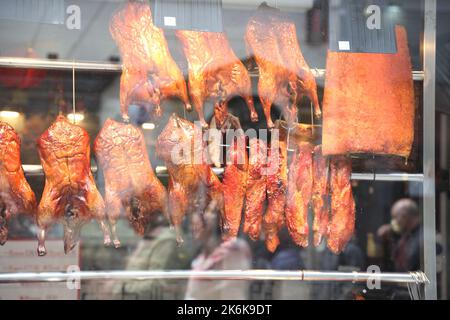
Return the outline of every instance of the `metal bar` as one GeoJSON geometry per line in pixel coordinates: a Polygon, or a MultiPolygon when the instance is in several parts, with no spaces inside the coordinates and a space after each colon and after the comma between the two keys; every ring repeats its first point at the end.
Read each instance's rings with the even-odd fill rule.
{"type": "Polygon", "coordinates": [[[425,287],[425,299],[430,300],[437,299],[436,255],[436,223],[435,219],[436,209],[435,180],[435,91],[436,59],[436,0],[425,0],[424,21],[424,46],[423,63],[425,72],[424,76],[423,95],[424,114],[423,121],[424,132],[423,151],[424,180],[423,189],[423,205],[424,253],[423,257],[424,261],[424,270],[426,275],[430,281],[425,287]]]}
{"type": "MultiPolygon", "coordinates": [[[[446,189],[442,190],[442,188],[439,192],[439,206],[440,210],[439,214],[440,218],[440,231],[443,237],[442,242],[442,248],[444,253],[441,257],[442,261],[440,262],[444,269],[441,275],[441,292],[440,299],[444,300],[448,300],[448,275],[445,269],[448,265],[447,253],[448,247],[448,234],[447,232],[448,228],[447,224],[448,198],[446,189]]],[[[448,140],[447,136],[448,130],[448,116],[445,114],[440,114],[440,153],[439,166],[441,170],[448,170],[448,140]]]]}
{"type": "MultiPolygon", "coordinates": [[[[351,180],[382,181],[401,181],[422,182],[423,180],[423,174],[396,173],[379,173],[381,174],[373,173],[352,173],[351,180]]],[[[167,168],[163,166],[157,166],[155,170],[158,176],[168,175],[167,168]]],[[[223,174],[224,168],[213,168],[214,173],[217,175],[223,174]]]]}
{"type": "MultiPolygon", "coordinates": [[[[53,69],[58,70],[72,70],[73,68],[77,71],[81,70],[84,71],[110,71],[119,72],[123,69],[121,63],[97,62],[75,62],[67,60],[53,60],[30,58],[6,57],[0,57],[0,67],[23,68],[53,69]]],[[[325,78],[326,69],[319,69],[313,68],[312,72],[317,79],[325,78]]],[[[413,71],[412,76],[415,81],[423,81],[424,77],[424,71],[413,71]]],[[[251,77],[258,77],[259,75],[258,69],[254,69],[249,72],[251,77]]]]}
{"type": "MultiPolygon", "coordinates": [[[[423,182],[424,178],[423,174],[397,173],[379,173],[381,174],[373,173],[352,173],[351,180],[376,181],[400,181],[419,182],[423,182]]],[[[24,171],[27,176],[42,176],[44,173],[41,165],[22,165],[24,171]]],[[[155,171],[157,176],[166,176],[168,173],[166,166],[156,166],[155,171]]],[[[222,175],[224,170],[223,168],[212,168],[213,172],[217,175],[222,175]]],[[[91,172],[96,173],[98,169],[97,166],[91,166],[91,172]]]]}
{"type": "MultiPolygon", "coordinates": [[[[313,68],[311,70],[314,76],[318,79],[324,79],[326,74],[326,69],[321,69],[313,68]]],[[[413,71],[412,74],[413,80],[416,81],[423,81],[424,77],[424,72],[422,71],[413,71]]],[[[250,71],[249,73],[251,77],[257,77],[259,76],[259,72],[257,68],[255,69],[250,71]]]]}
{"type": "Polygon", "coordinates": [[[151,270],[147,271],[95,271],[61,272],[23,273],[0,273],[0,283],[23,282],[60,282],[77,279],[80,280],[132,280],[165,279],[187,279],[191,278],[215,280],[281,280],[304,281],[323,281],[364,282],[374,280],[393,283],[405,283],[424,284],[428,282],[423,272],[399,273],[379,273],[357,272],[329,272],[304,270],[292,271],[264,270],[214,270],[204,271],[182,270],[173,270],[169,271],[161,270],[151,270]]]}
{"type": "Polygon", "coordinates": [[[352,173],[351,178],[353,180],[358,180],[389,181],[400,181],[419,182],[423,182],[424,177],[423,174],[398,173],[352,173]]]}
{"type": "MultiPolygon", "coordinates": [[[[41,165],[37,165],[25,164],[21,166],[23,167],[24,173],[28,176],[40,176],[44,175],[43,169],[41,165]]],[[[91,171],[94,173],[96,173],[98,169],[97,166],[91,166],[91,171]]]]}
{"type": "Polygon", "coordinates": [[[0,57],[0,66],[4,67],[19,68],[32,68],[43,69],[66,70],[71,70],[75,69],[77,71],[81,70],[86,71],[109,71],[120,72],[122,68],[121,64],[115,63],[93,62],[77,62],[65,60],[50,60],[44,59],[9,57],[0,57]]]}

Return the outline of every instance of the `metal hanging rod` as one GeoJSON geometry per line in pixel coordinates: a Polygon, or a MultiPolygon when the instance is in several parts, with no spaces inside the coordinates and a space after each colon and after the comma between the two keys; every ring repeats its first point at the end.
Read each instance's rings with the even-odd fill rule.
{"type": "MultiPolygon", "coordinates": [[[[381,174],[373,173],[352,173],[351,180],[376,181],[394,181],[423,182],[424,177],[423,174],[396,173],[379,173],[381,174]]],[[[24,171],[27,176],[43,176],[43,169],[41,165],[26,165],[22,165],[24,171]]],[[[166,176],[168,173],[166,166],[156,166],[155,171],[157,176],[166,176]]],[[[212,168],[213,172],[217,175],[223,174],[224,170],[223,168],[212,168]]],[[[91,166],[91,171],[95,174],[98,170],[97,166],[91,166]]]]}
{"type": "MultiPolygon", "coordinates": [[[[43,169],[41,165],[37,165],[25,164],[21,166],[23,167],[24,173],[28,176],[40,176],[44,175],[43,169]]],[[[96,173],[98,169],[97,166],[91,166],[91,171],[94,173],[96,173]]]]}
{"type": "Polygon", "coordinates": [[[421,284],[425,284],[429,282],[424,273],[420,271],[405,273],[380,273],[358,272],[330,272],[305,270],[291,271],[265,270],[213,270],[205,271],[183,270],[151,270],[149,271],[95,271],[61,272],[23,273],[0,273],[0,283],[23,282],[60,282],[78,280],[138,280],[161,279],[188,279],[192,278],[208,280],[281,280],[304,281],[330,281],[353,282],[380,281],[390,283],[421,284]]]}
{"type": "Polygon", "coordinates": [[[45,69],[62,70],[103,71],[109,71],[120,72],[122,68],[121,64],[115,63],[91,62],[80,62],[65,60],[51,60],[43,59],[27,58],[5,57],[0,57],[0,66],[4,67],[19,68],[30,68],[45,69]]]}
{"type": "MultiPolygon", "coordinates": [[[[423,174],[396,173],[352,173],[351,180],[382,181],[401,181],[422,182],[423,180],[423,174]]],[[[157,166],[155,169],[156,174],[159,176],[163,176],[168,174],[167,168],[164,166],[157,166]]],[[[223,174],[224,170],[223,168],[212,168],[213,172],[217,175],[223,174]]]]}
{"type": "MultiPolygon", "coordinates": [[[[0,57],[0,67],[23,68],[53,69],[56,70],[71,70],[75,69],[77,71],[81,70],[84,71],[107,71],[120,72],[122,69],[122,65],[118,63],[100,62],[77,62],[66,60],[54,60],[30,58],[0,57]]],[[[424,71],[413,71],[412,76],[415,81],[423,81],[424,77],[424,71]]],[[[316,78],[325,78],[325,69],[311,69],[316,78]]],[[[258,77],[258,70],[256,69],[250,71],[250,77],[258,77]]]]}

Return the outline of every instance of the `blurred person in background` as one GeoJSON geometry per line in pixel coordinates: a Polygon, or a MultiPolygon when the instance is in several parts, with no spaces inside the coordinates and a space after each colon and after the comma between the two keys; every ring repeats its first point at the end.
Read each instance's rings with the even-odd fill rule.
{"type": "MultiPolygon", "coordinates": [[[[294,243],[289,234],[287,228],[282,228],[279,233],[280,243],[274,254],[270,264],[271,269],[276,270],[288,270],[293,271],[304,270],[306,267],[302,253],[304,249],[299,247],[294,243]]],[[[285,281],[273,281],[273,299],[308,299],[310,294],[310,283],[287,280],[285,281]]]]}
{"type": "MultiPolygon", "coordinates": [[[[189,237],[185,237],[186,242],[184,246],[180,247],[177,244],[175,232],[169,225],[166,219],[161,215],[155,215],[154,219],[150,222],[145,233],[144,238],[140,240],[136,248],[129,257],[125,270],[129,271],[133,270],[137,271],[158,270],[178,270],[189,269],[191,260],[194,255],[195,247],[190,242],[189,237]]],[[[104,291],[108,298],[119,299],[150,299],[154,300],[167,299],[182,299],[184,295],[186,287],[186,280],[171,280],[160,278],[158,279],[143,280],[111,281],[106,284],[104,291]]]]}
{"type": "MultiPolygon", "coordinates": [[[[388,269],[383,271],[408,272],[422,270],[421,263],[421,253],[423,241],[423,230],[420,212],[417,204],[413,199],[405,198],[395,202],[391,208],[391,223],[382,226],[378,229],[377,234],[382,243],[386,257],[389,261],[383,266],[388,269]]],[[[391,295],[392,299],[411,299],[410,295],[406,288],[393,285],[391,291],[391,295]]],[[[442,247],[436,243],[436,252],[439,256],[442,251],[442,247]]],[[[388,286],[384,285],[386,290],[388,286]]]]}
{"type": "Polygon", "coordinates": [[[385,252],[389,255],[392,265],[393,271],[400,272],[404,272],[420,270],[420,259],[422,238],[423,234],[421,224],[420,213],[416,202],[411,199],[405,198],[395,202],[391,208],[391,223],[381,226],[376,233],[381,240],[384,248],[391,252],[385,252]]]}
{"type": "MultiPolygon", "coordinates": [[[[204,214],[203,219],[203,227],[198,229],[197,239],[201,243],[202,247],[200,254],[194,259],[191,266],[193,271],[220,270],[246,270],[251,268],[252,262],[250,247],[246,241],[238,238],[222,242],[219,218],[215,211],[215,203],[211,202],[204,214]]],[[[204,280],[193,278],[189,278],[185,299],[204,299],[208,300],[229,299],[243,300],[249,298],[249,282],[241,280],[204,280]]]]}

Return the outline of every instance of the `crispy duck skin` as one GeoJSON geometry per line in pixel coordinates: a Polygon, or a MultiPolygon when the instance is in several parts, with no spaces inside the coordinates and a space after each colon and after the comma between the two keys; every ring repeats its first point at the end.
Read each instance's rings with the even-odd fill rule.
{"type": "Polygon", "coordinates": [[[293,76],[295,80],[291,85],[292,89],[295,93],[295,97],[294,102],[289,110],[290,114],[287,118],[297,122],[298,117],[297,112],[297,106],[301,101],[303,96],[306,95],[312,103],[314,108],[314,113],[317,118],[321,117],[321,113],[319,101],[317,93],[317,86],[315,78],[302,54],[297,37],[296,27],[295,24],[287,19],[280,19],[281,21],[277,22],[275,26],[278,36],[278,43],[283,60],[287,66],[287,69],[294,74],[293,76]]]}
{"type": "Polygon", "coordinates": [[[35,195],[25,178],[23,169],[21,165],[20,148],[21,143],[20,138],[14,129],[8,124],[0,121],[0,245],[4,245],[8,237],[8,222],[11,217],[20,214],[26,214],[34,217],[37,205],[35,195]]]}
{"type": "Polygon", "coordinates": [[[267,183],[265,168],[267,163],[267,146],[261,139],[253,138],[249,141],[250,149],[247,186],[245,205],[244,226],[243,231],[248,234],[251,239],[255,241],[259,239],[262,225],[264,203],[266,199],[267,183]]]}
{"type": "Polygon", "coordinates": [[[327,160],[322,154],[321,145],[314,147],[313,162],[313,181],[312,202],[312,206],[314,214],[313,226],[314,238],[314,246],[319,246],[322,241],[322,239],[328,236],[329,219],[328,190],[327,186],[328,182],[327,169],[327,160]]]}
{"type": "Polygon", "coordinates": [[[414,115],[415,109],[414,92],[410,58],[407,40],[406,30],[400,26],[396,26],[397,48],[397,53],[391,54],[328,52],[323,109],[323,155],[344,155],[350,153],[386,154],[402,156],[407,158],[410,154],[414,136],[414,115]]]}
{"type": "Polygon", "coordinates": [[[154,174],[147,152],[144,137],[141,131],[132,125],[118,122],[111,119],[107,119],[102,129],[95,140],[94,147],[95,154],[100,166],[103,170],[105,178],[105,202],[115,246],[120,244],[116,231],[116,223],[121,213],[125,213],[132,227],[138,234],[143,235],[146,227],[154,215],[160,213],[167,215],[167,193],[163,185],[154,174]]]}
{"type": "Polygon", "coordinates": [[[178,98],[184,103],[187,110],[191,110],[185,81],[181,71],[171,56],[163,30],[156,27],[153,23],[151,10],[148,4],[134,1],[130,1],[119,11],[113,16],[110,25],[110,33],[118,46],[123,60],[123,70],[120,83],[120,105],[123,119],[128,120],[128,107],[132,102],[148,109],[156,119],[162,115],[161,104],[162,100],[173,97],[178,98]]]}
{"type": "Polygon", "coordinates": [[[192,102],[198,114],[203,127],[207,127],[203,112],[203,105],[208,100],[213,101],[215,117],[218,126],[221,127],[228,113],[228,104],[229,100],[236,96],[240,96],[245,100],[250,112],[251,121],[257,121],[258,117],[254,105],[252,94],[251,82],[248,71],[232,50],[225,33],[206,32],[183,30],[177,30],[176,35],[181,43],[188,62],[189,76],[189,90],[192,102]]]}
{"type": "Polygon", "coordinates": [[[268,203],[266,212],[263,218],[263,228],[265,235],[265,241],[267,249],[271,252],[274,252],[280,243],[278,233],[282,227],[285,221],[285,216],[286,194],[288,181],[287,170],[287,146],[285,141],[280,139],[277,145],[272,144],[268,151],[267,173],[267,195],[268,203]]]}
{"type": "Polygon", "coordinates": [[[315,114],[318,118],[321,114],[317,93],[315,80],[301,52],[298,42],[294,23],[282,15],[278,10],[263,3],[248,22],[245,35],[245,40],[248,53],[252,55],[259,69],[258,91],[266,119],[268,128],[273,128],[274,124],[271,118],[271,111],[272,105],[278,106],[284,114],[289,123],[297,121],[297,106],[303,95],[307,95],[314,105],[315,114]]]}
{"type": "Polygon", "coordinates": [[[327,243],[329,249],[336,254],[340,253],[351,238],[354,232],[355,224],[355,204],[352,192],[351,179],[351,159],[344,156],[336,156],[331,158],[330,165],[331,212],[331,218],[327,243]]]}
{"type": "Polygon", "coordinates": [[[222,224],[223,240],[228,240],[236,237],[238,233],[242,216],[244,201],[246,192],[248,172],[248,159],[246,149],[245,136],[241,136],[235,138],[228,152],[227,161],[224,172],[222,181],[224,198],[224,214],[222,217],[222,224]]]}
{"type": "Polygon", "coordinates": [[[312,195],[313,175],[313,158],[312,160],[313,146],[308,142],[299,142],[295,149],[292,161],[289,167],[289,173],[286,206],[286,224],[289,232],[294,242],[301,247],[308,247],[308,235],[309,231],[308,222],[308,211],[310,200],[312,195]]]}
{"type": "Polygon", "coordinates": [[[73,249],[79,240],[80,231],[82,226],[94,218],[98,221],[103,232],[105,245],[110,245],[111,241],[108,228],[106,224],[105,207],[103,200],[95,184],[90,167],[90,152],[89,137],[86,131],[82,128],[69,122],[64,116],[60,115],[55,121],[40,137],[37,142],[39,154],[45,175],[45,185],[42,197],[38,207],[37,216],[37,222],[40,229],[38,236],[38,255],[45,255],[46,251],[45,246],[46,231],[55,223],[62,223],[64,228],[64,249],[66,253],[73,249]]]}
{"type": "Polygon", "coordinates": [[[198,145],[194,142],[194,138],[199,142],[201,138],[201,129],[195,127],[193,123],[180,118],[174,114],[170,118],[166,126],[159,136],[157,140],[156,150],[158,157],[165,161],[168,171],[169,176],[168,193],[168,209],[170,221],[177,233],[177,240],[180,245],[183,241],[181,231],[181,225],[187,213],[201,218],[205,209],[211,201],[215,202],[217,207],[216,210],[223,214],[223,196],[221,183],[203,159],[204,147],[201,143],[198,145]]]}

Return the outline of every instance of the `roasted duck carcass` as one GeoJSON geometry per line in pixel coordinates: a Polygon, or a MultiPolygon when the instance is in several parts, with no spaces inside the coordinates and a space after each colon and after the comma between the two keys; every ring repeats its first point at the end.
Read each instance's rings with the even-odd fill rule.
{"type": "Polygon", "coordinates": [[[123,62],[123,69],[120,84],[120,103],[122,116],[126,121],[128,117],[128,106],[132,103],[143,106],[152,112],[153,116],[160,117],[162,112],[160,105],[162,100],[171,97],[179,98],[185,105],[186,109],[191,110],[189,102],[186,85],[182,73],[171,56],[163,30],[156,27],[153,23],[151,10],[149,5],[143,2],[131,1],[113,16],[110,25],[110,33],[117,44],[121,53],[123,62]]]}
{"type": "Polygon", "coordinates": [[[312,206],[314,214],[313,226],[314,238],[314,246],[319,246],[323,238],[327,237],[329,232],[330,195],[329,184],[329,179],[330,175],[329,168],[327,164],[327,160],[322,154],[321,145],[319,145],[314,148],[313,159],[313,178],[312,201],[312,206]]]}
{"type": "Polygon", "coordinates": [[[248,173],[245,205],[244,226],[243,231],[248,234],[252,240],[259,240],[264,212],[264,203],[266,199],[267,185],[267,177],[266,173],[267,159],[267,145],[261,140],[256,138],[252,138],[249,143],[250,147],[248,173]]]}
{"type": "Polygon", "coordinates": [[[230,99],[236,96],[241,96],[246,102],[250,112],[251,121],[257,121],[258,117],[254,105],[251,86],[251,81],[247,70],[230,47],[227,37],[224,33],[192,31],[186,30],[177,30],[176,35],[182,44],[189,68],[189,90],[192,102],[199,116],[202,126],[207,127],[203,112],[203,106],[206,100],[212,100],[214,104],[215,119],[219,128],[221,127],[228,113],[227,105],[230,99]]]}
{"type": "Polygon", "coordinates": [[[167,193],[164,187],[154,174],[147,152],[144,137],[141,131],[132,125],[123,123],[108,119],[96,139],[94,146],[95,154],[100,166],[103,170],[105,178],[105,201],[115,246],[120,244],[116,232],[116,222],[121,213],[125,213],[131,225],[138,234],[143,235],[147,225],[157,213],[167,214],[167,193]]]}
{"type": "Polygon", "coordinates": [[[235,138],[228,151],[227,162],[224,171],[222,185],[223,183],[224,205],[224,214],[221,221],[222,225],[223,239],[228,240],[237,236],[239,230],[246,191],[247,184],[248,168],[248,161],[246,149],[246,140],[244,135],[235,138]]]}
{"type": "Polygon", "coordinates": [[[288,182],[287,169],[287,147],[285,139],[275,139],[272,135],[272,142],[268,152],[268,159],[266,172],[267,190],[267,196],[268,202],[266,212],[263,219],[263,228],[265,235],[265,241],[267,249],[271,252],[274,252],[280,243],[278,233],[284,224],[285,220],[285,215],[286,195],[288,182]]]}
{"type": "Polygon", "coordinates": [[[328,52],[323,110],[324,114],[323,123],[323,155],[344,155],[350,153],[388,154],[401,156],[407,158],[410,154],[414,136],[414,113],[415,109],[413,83],[410,58],[405,28],[397,25],[396,29],[397,47],[397,53],[393,54],[360,53],[328,52]]]}
{"type": "Polygon", "coordinates": [[[181,225],[186,214],[191,214],[201,219],[205,209],[212,200],[216,203],[217,210],[223,214],[223,200],[222,187],[220,181],[205,162],[204,155],[205,151],[202,138],[202,130],[189,121],[180,118],[174,114],[170,118],[166,126],[158,138],[156,147],[157,155],[165,161],[168,171],[169,176],[168,193],[168,206],[169,218],[177,233],[177,240],[180,244],[183,242],[181,232],[181,225]]]}
{"type": "Polygon", "coordinates": [[[86,131],[82,128],[69,122],[64,116],[60,115],[55,121],[40,137],[37,142],[39,154],[45,175],[45,185],[42,197],[37,212],[37,222],[40,229],[38,236],[39,243],[38,248],[38,255],[45,255],[46,251],[45,246],[46,231],[54,224],[60,222],[64,227],[64,252],[68,252],[78,243],[81,227],[93,218],[98,221],[103,232],[105,245],[110,245],[111,241],[108,228],[106,224],[105,207],[102,197],[96,187],[90,167],[90,152],[89,137],[86,131]]]}
{"type": "Polygon", "coordinates": [[[336,156],[331,158],[330,163],[330,167],[331,213],[331,218],[327,243],[329,249],[334,253],[340,253],[351,238],[354,232],[355,224],[355,204],[352,192],[351,179],[351,159],[344,156],[336,156]]]}
{"type": "Polygon", "coordinates": [[[299,142],[295,149],[292,161],[289,167],[289,172],[286,205],[286,224],[289,232],[292,238],[297,245],[304,247],[308,246],[308,236],[309,232],[308,219],[308,210],[312,194],[313,180],[313,145],[308,142],[299,142]]]}
{"type": "Polygon", "coordinates": [[[0,122],[0,245],[4,245],[8,237],[8,222],[11,217],[20,214],[26,214],[34,217],[36,210],[36,201],[35,196],[24,176],[24,172],[21,165],[20,148],[21,142],[19,136],[11,126],[4,122],[0,122]]]}
{"type": "Polygon", "coordinates": [[[271,108],[273,104],[281,108],[289,123],[297,121],[297,106],[303,95],[308,96],[314,106],[315,115],[319,117],[321,113],[318,99],[315,79],[304,58],[299,46],[296,34],[295,24],[281,14],[278,10],[263,3],[249,21],[246,28],[245,39],[249,54],[253,56],[259,70],[258,92],[263,106],[268,128],[274,127],[271,117],[271,108]]]}

